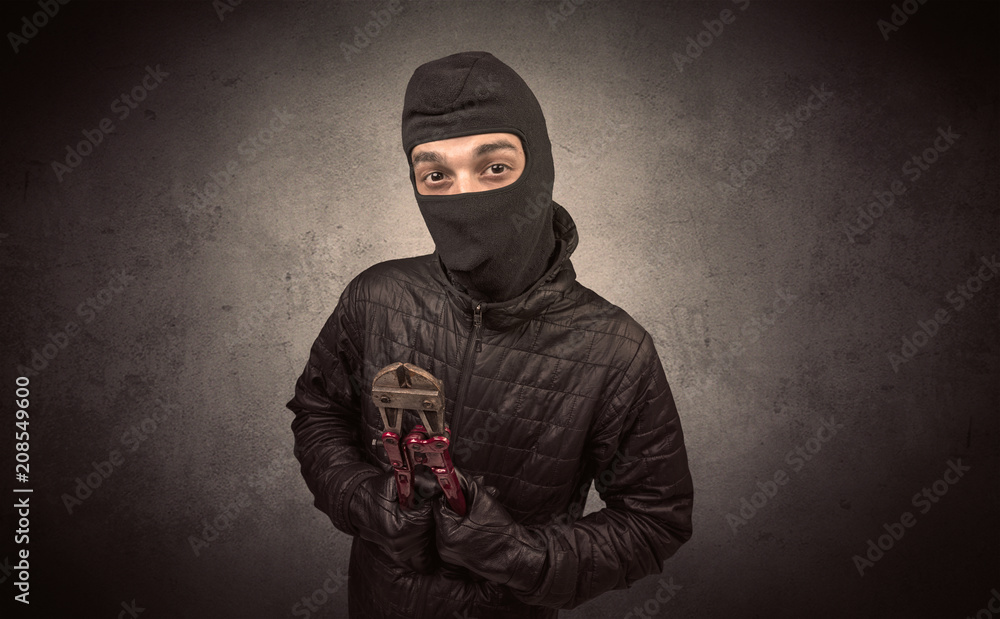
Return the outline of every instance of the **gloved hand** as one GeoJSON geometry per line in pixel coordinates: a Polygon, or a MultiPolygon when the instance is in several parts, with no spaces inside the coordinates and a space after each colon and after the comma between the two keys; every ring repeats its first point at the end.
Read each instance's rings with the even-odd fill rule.
{"type": "Polygon", "coordinates": [[[436,477],[430,469],[426,465],[417,464],[412,478],[413,480],[413,494],[415,506],[419,507],[426,503],[431,503],[436,498],[443,495],[443,491],[436,477]]]}
{"type": "MultiPolygon", "coordinates": [[[[435,527],[432,502],[426,498],[414,509],[405,511],[400,508],[394,473],[388,472],[368,478],[360,483],[353,493],[349,507],[349,518],[363,539],[380,545],[395,562],[421,573],[427,573],[433,570],[438,561],[435,551],[434,534],[435,527]]],[[[414,487],[427,487],[426,480],[418,481],[415,474],[414,487]]]]}
{"type": "Polygon", "coordinates": [[[467,512],[464,518],[451,511],[444,496],[433,503],[437,552],[443,561],[464,567],[486,579],[521,592],[531,592],[542,578],[546,559],[546,543],[541,535],[515,522],[509,513],[495,497],[496,489],[484,485],[481,477],[470,479],[459,473],[459,482],[466,495],[467,512]]]}

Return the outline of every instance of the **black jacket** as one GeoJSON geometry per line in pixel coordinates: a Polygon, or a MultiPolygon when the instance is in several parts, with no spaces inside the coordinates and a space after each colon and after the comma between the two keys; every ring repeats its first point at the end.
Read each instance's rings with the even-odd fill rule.
{"type": "MultiPolygon", "coordinates": [[[[357,536],[346,514],[352,492],[361,479],[392,469],[380,444],[383,423],[369,396],[375,372],[394,361],[410,362],[426,369],[444,383],[454,465],[466,476],[481,476],[517,522],[544,536],[548,547],[545,574],[536,590],[527,596],[482,579],[463,568],[444,568],[424,576],[393,564],[377,545],[354,537],[349,572],[351,617],[410,619],[452,617],[556,617],[556,608],[572,608],[608,590],[625,588],[644,576],[662,572],[663,563],[691,536],[692,486],[680,421],[651,336],[624,311],[577,282],[569,257],[579,242],[574,222],[563,208],[553,203],[559,255],[544,277],[520,297],[498,304],[482,304],[459,291],[449,280],[436,255],[387,261],[370,267],[350,282],[312,347],[310,357],[288,406],[294,413],[295,454],[317,505],[342,532],[357,536]],[[607,507],[580,518],[592,480],[607,507]]],[[[404,432],[420,421],[408,412],[404,432]]]]}

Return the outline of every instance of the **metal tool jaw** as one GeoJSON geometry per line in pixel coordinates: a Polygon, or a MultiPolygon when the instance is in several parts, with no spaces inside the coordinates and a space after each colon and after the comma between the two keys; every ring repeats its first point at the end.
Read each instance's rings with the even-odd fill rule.
{"type": "Polygon", "coordinates": [[[465,514],[466,502],[450,457],[450,432],[445,422],[445,402],[443,385],[438,379],[422,368],[408,363],[396,362],[381,369],[375,376],[372,386],[372,400],[379,409],[385,429],[382,435],[383,446],[394,469],[401,508],[408,510],[414,507],[413,478],[414,466],[421,464],[428,466],[435,475],[453,511],[461,515],[465,514]],[[400,443],[402,432],[403,410],[416,410],[423,424],[414,427],[400,443]]]}

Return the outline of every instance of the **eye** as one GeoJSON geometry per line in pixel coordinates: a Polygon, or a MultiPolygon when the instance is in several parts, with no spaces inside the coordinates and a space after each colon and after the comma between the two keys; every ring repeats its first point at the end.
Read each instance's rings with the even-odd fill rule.
{"type": "Polygon", "coordinates": [[[440,172],[436,171],[428,174],[424,177],[425,181],[432,182],[439,182],[444,179],[444,175],[440,172]]]}
{"type": "Polygon", "coordinates": [[[490,172],[496,175],[502,174],[511,168],[505,164],[498,163],[496,164],[492,164],[489,168],[490,172]]]}

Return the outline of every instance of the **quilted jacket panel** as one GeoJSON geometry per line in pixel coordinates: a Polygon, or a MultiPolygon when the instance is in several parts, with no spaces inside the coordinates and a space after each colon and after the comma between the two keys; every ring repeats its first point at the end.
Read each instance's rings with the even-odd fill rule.
{"type": "MultiPolygon", "coordinates": [[[[354,538],[348,588],[352,617],[534,617],[555,617],[557,608],[572,608],[605,591],[625,587],[647,575],[661,572],[663,563],[691,536],[692,486],[678,413],[651,337],[631,316],[579,283],[569,258],[579,240],[570,214],[556,204],[555,224],[560,253],[546,275],[520,297],[500,304],[485,304],[472,299],[451,283],[435,254],[384,262],[370,267],[350,282],[316,340],[288,407],[294,412],[295,452],[316,504],[342,532],[356,534],[346,515],[352,489],[365,477],[392,469],[379,440],[384,427],[370,396],[372,379],[381,368],[399,360],[424,367],[443,382],[455,467],[499,490],[498,498],[518,523],[545,537],[549,555],[543,579],[533,592],[515,592],[452,565],[424,576],[394,565],[377,545],[354,538]],[[580,518],[592,481],[607,507],[580,518]]],[[[404,432],[420,421],[407,411],[404,432]]]]}

